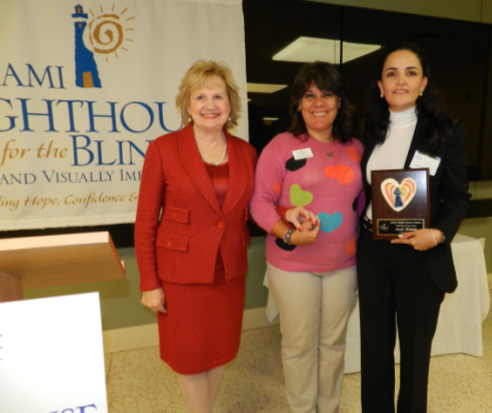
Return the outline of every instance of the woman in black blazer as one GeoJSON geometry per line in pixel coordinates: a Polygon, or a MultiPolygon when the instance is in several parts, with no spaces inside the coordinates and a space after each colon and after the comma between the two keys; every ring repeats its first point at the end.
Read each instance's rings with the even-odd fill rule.
{"type": "Polygon", "coordinates": [[[381,63],[371,96],[370,112],[366,121],[364,134],[366,147],[361,164],[367,202],[367,206],[362,218],[362,226],[357,255],[358,281],[360,305],[361,341],[362,408],[364,413],[394,413],[394,385],[395,381],[394,350],[397,331],[400,343],[400,388],[397,406],[397,413],[421,413],[427,410],[427,386],[432,340],[436,329],[440,306],[445,294],[453,292],[457,285],[450,244],[468,208],[469,202],[467,174],[466,135],[462,125],[445,113],[436,92],[431,83],[429,70],[424,56],[416,45],[405,43],[385,48],[382,54],[381,63]],[[371,230],[372,209],[370,180],[372,170],[406,169],[429,167],[431,227],[405,233],[395,240],[373,240],[371,230]]]}

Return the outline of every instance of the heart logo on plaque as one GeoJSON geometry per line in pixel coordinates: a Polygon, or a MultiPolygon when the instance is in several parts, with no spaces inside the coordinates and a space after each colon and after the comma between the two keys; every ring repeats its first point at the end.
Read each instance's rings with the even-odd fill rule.
{"type": "Polygon", "coordinates": [[[417,183],[411,178],[406,178],[400,183],[392,178],[386,178],[381,184],[381,191],[386,201],[391,208],[397,212],[403,210],[413,199],[417,190],[417,183]]]}

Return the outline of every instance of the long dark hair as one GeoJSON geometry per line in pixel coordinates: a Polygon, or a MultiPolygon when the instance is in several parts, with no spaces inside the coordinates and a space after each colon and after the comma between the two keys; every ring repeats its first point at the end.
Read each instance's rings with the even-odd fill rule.
{"type": "Polygon", "coordinates": [[[333,65],[326,62],[317,61],[312,63],[308,63],[302,66],[295,77],[292,87],[291,99],[289,107],[289,112],[291,116],[291,123],[288,129],[293,135],[299,138],[307,134],[306,125],[302,116],[302,113],[298,110],[301,98],[312,85],[315,85],[319,90],[331,92],[340,98],[340,108],[333,124],[332,135],[334,139],[344,143],[348,141],[355,135],[355,109],[349,100],[348,91],[341,75],[337,68],[333,65]]]}
{"type": "Polygon", "coordinates": [[[434,86],[431,80],[431,74],[429,64],[426,56],[423,50],[417,45],[411,42],[401,42],[384,47],[381,51],[379,64],[376,68],[375,79],[369,90],[368,101],[368,112],[365,120],[364,133],[364,139],[368,142],[375,144],[379,144],[384,142],[388,129],[390,113],[388,104],[384,98],[381,98],[376,79],[380,80],[385,62],[388,56],[396,51],[407,50],[416,55],[420,61],[423,71],[423,76],[428,78],[428,83],[423,95],[417,99],[416,106],[418,118],[427,132],[429,137],[430,149],[434,148],[437,144],[448,136],[457,120],[446,111],[446,103],[443,97],[434,86]]]}

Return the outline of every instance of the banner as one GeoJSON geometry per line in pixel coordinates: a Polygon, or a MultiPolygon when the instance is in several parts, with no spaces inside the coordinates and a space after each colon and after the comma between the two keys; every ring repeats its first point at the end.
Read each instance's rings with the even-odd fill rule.
{"type": "Polygon", "coordinates": [[[141,171],[148,143],[160,136],[182,128],[181,117],[174,104],[180,82],[187,69],[198,59],[220,61],[229,66],[240,89],[243,111],[239,127],[233,133],[247,140],[246,73],[242,0],[78,0],[2,0],[0,22],[0,225],[1,231],[53,227],[107,225],[134,222],[141,171]]]}

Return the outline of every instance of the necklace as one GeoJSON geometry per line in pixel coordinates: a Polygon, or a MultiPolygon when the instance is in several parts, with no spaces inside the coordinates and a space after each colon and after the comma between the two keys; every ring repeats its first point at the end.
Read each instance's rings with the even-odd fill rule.
{"type": "Polygon", "coordinates": [[[331,137],[326,141],[321,141],[315,138],[308,134],[307,136],[314,140],[318,142],[325,143],[327,147],[327,151],[326,156],[329,158],[333,158],[334,156],[334,155],[331,149],[332,144],[334,141],[335,140],[331,137]]]}
{"type": "Polygon", "coordinates": [[[328,141],[326,147],[327,145],[327,151],[326,156],[329,158],[333,158],[334,156],[333,152],[332,151],[332,143],[335,141],[332,139],[328,141]]]}
{"type": "Polygon", "coordinates": [[[224,133],[222,131],[222,135],[224,143],[224,151],[221,158],[217,163],[215,162],[211,162],[207,161],[201,152],[200,150],[200,154],[201,156],[203,161],[213,166],[217,166],[221,164],[223,161],[227,152],[227,141],[226,141],[224,133]]]}

